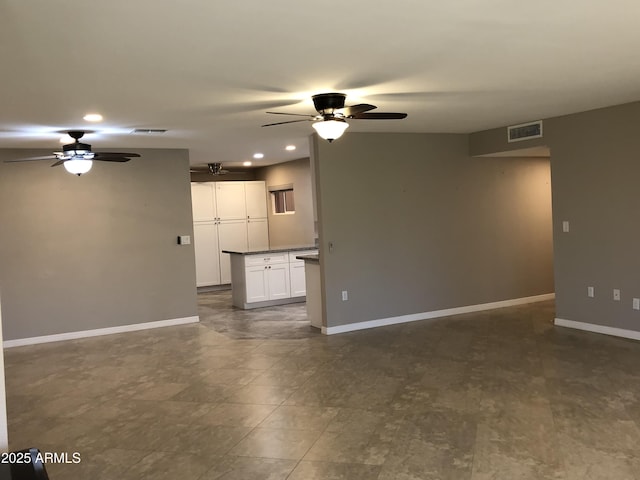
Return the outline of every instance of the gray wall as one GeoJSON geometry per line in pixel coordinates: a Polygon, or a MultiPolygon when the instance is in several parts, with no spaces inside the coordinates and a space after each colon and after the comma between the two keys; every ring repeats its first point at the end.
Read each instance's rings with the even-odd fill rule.
{"type": "MultiPolygon", "coordinates": [[[[545,143],[551,148],[551,163],[552,167],[556,302],[556,316],[563,319],[640,331],[640,312],[632,310],[632,297],[640,298],[640,257],[638,253],[640,230],[635,214],[640,208],[638,181],[640,174],[638,122],[640,115],[640,103],[633,103],[544,120],[545,143]],[[613,288],[621,289],[621,302],[613,301],[613,288]],[[587,286],[595,286],[595,298],[587,298],[587,286]],[[562,223],[565,219],[570,222],[570,232],[562,233],[562,223]]],[[[474,133],[471,144],[474,152],[486,153],[493,149],[499,150],[503,147],[496,141],[496,131],[503,129],[474,133]]]]}
{"type": "Polygon", "coordinates": [[[295,213],[284,215],[274,215],[270,198],[268,199],[269,223],[269,239],[271,248],[285,247],[295,245],[314,245],[314,224],[312,190],[310,163],[309,158],[305,158],[261,168],[256,170],[256,180],[264,180],[268,189],[273,186],[292,184],[294,189],[295,213]]]}
{"type": "Polygon", "coordinates": [[[61,167],[49,168],[52,162],[4,163],[3,160],[50,153],[46,151],[0,150],[0,284],[5,340],[117,326],[197,315],[194,254],[192,246],[176,246],[177,235],[192,235],[191,203],[187,150],[137,149],[143,157],[123,164],[95,162],[92,171],[80,177],[72,176],[61,167]]]}
{"type": "Polygon", "coordinates": [[[311,141],[315,167],[327,327],[397,316],[544,294],[553,292],[550,174],[548,160],[520,158],[471,158],[468,154],[468,136],[449,134],[379,134],[349,133],[331,144],[314,136],[311,141]],[[341,290],[349,291],[349,301],[341,301],[341,290]],[[329,252],[328,243],[333,242],[333,252],[329,252]]]}

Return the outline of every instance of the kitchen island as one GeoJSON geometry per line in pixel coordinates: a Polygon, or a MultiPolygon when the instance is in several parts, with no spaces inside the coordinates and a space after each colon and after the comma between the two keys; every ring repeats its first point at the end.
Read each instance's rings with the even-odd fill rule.
{"type": "Polygon", "coordinates": [[[320,263],[318,254],[307,254],[305,255],[297,255],[296,258],[305,262],[306,303],[307,316],[310,322],[311,326],[322,329],[322,318],[321,285],[320,263]]]}
{"type": "Polygon", "coordinates": [[[261,307],[306,301],[305,262],[295,256],[318,254],[317,247],[306,245],[271,249],[238,251],[232,250],[222,250],[230,255],[231,267],[232,300],[234,306],[244,309],[251,309],[261,307]]]}

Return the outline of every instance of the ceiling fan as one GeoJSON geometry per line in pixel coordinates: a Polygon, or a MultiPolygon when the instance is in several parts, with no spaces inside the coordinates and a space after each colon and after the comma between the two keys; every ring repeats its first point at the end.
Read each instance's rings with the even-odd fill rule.
{"type": "Polygon", "coordinates": [[[278,112],[265,112],[269,114],[288,115],[309,117],[304,119],[287,121],[261,125],[264,127],[306,121],[311,121],[315,122],[313,126],[320,136],[330,142],[340,137],[349,126],[345,119],[376,119],[380,120],[399,119],[403,119],[407,117],[407,113],[384,113],[380,112],[372,113],[369,111],[378,107],[368,104],[361,104],[345,107],[345,103],[346,95],[341,93],[324,93],[311,96],[318,114],[314,115],[306,115],[278,112]]]}
{"type": "MultiPolygon", "coordinates": [[[[65,132],[75,140],[73,143],[65,144],[62,152],[53,152],[53,158],[58,160],[50,166],[54,167],[60,165],[64,165],[65,169],[69,172],[79,176],[87,172],[91,169],[93,161],[124,162],[128,162],[133,157],[140,157],[139,153],[113,152],[92,152],[90,144],[82,143],[79,140],[86,134],[91,132],[76,130],[65,132]]],[[[44,156],[20,159],[8,160],[5,162],[13,162],[34,161],[51,159],[51,156],[44,156]]]]}
{"type": "Polygon", "coordinates": [[[195,166],[190,168],[190,173],[206,173],[217,176],[219,175],[234,174],[246,174],[246,171],[232,171],[224,169],[223,168],[221,163],[209,163],[205,166],[195,166]]]}

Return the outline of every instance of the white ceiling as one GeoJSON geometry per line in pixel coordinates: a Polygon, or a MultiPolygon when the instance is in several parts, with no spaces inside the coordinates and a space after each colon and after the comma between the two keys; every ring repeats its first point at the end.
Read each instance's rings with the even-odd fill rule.
{"type": "Polygon", "coordinates": [[[433,1],[301,0],[164,0],[0,0],[0,148],[59,148],[57,130],[94,128],[98,133],[85,138],[97,148],[189,148],[192,164],[218,162],[234,167],[260,150],[266,157],[254,164],[269,164],[308,155],[308,136],[312,131],[310,121],[260,129],[260,125],[288,118],[264,114],[266,110],[314,114],[311,94],[334,91],[348,93],[347,104],[366,102],[378,105],[378,111],[408,112],[408,119],[388,121],[351,121],[350,131],[419,132],[469,132],[632,101],[640,100],[640,2],[633,0],[532,1],[480,0],[433,1]],[[142,136],[128,133],[135,128],[167,128],[167,134],[142,136]],[[100,125],[88,125],[81,116],[96,110],[106,117],[100,125]],[[296,144],[296,152],[284,152],[286,144],[296,144]]]}

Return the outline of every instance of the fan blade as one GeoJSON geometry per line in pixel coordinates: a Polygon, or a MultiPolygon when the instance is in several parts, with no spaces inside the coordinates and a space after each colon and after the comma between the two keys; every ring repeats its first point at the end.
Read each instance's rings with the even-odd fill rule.
{"type": "Polygon", "coordinates": [[[266,127],[270,126],[286,124],[291,123],[302,122],[309,121],[313,121],[314,118],[305,119],[288,121],[282,122],[273,123],[269,124],[262,125],[262,127],[266,127]]]}
{"type": "Polygon", "coordinates": [[[97,157],[97,156],[92,159],[93,160],[111,162],[127,162],[131,160],[130,158],[124,157],[111,156],[107,157],[97,157]]]}
{"type": "Polygon", "coordinates": [[[359,119],[378,119],[382,120],[389,119],[403,119],[407,117],[407,113],[385,113],[379,112],[381,113],[362,113],[354,115],[348,118],[359,119]]]}
{"type": "Polygon", "coordinates": [[[66,160],[58,160],[58,161],[52,164],[51,167],[53,167],[58,166],[63,164],[66,160]]]}
{"type": "Polygon", "coordinates": [[[270,114],[284,115],[297,116],[309,117],[313,118],[317,116],[316,115],[302,114],[297,114],[281,112],[274,112],[268,111],[265,113],[270,114]]]}
{"type": "Polygon", "coordinates": [[[373,105],[367,104],[356,104],[358,105],[349,106],[342,109],[338,110],[338,112],[343,114],[346,118],[353,118],[354,115],[375,109],[377,107],[373,105]]]}
{"type": "Polygon", "coordinates": [[[49,156],[30,157],[26,158],[18,159],[5,160],[4,163],[24,162],[33,161],[50,160],[56,158],[52,155],[47,155],[49,156]]]}
{"type": "Polygon", "coordinates": [[[110,157],[140,157],[141,155],[137,153],[119,152],[98,152],[94,153],[94,159],[102,160],[106,160],[110,157]]]}

